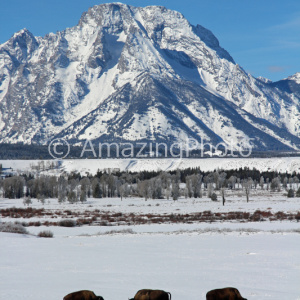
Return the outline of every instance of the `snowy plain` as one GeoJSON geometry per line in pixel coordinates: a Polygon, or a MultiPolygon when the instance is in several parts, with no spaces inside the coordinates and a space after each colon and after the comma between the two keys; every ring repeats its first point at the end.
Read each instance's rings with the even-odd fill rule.
{"type": "Polygon", "coordinates": [[[205,299],[206,292],[211,289],[228,286],[236,286],[246,299],[299,300],[299,274],[300,270],[299,245],[299,234],[209,234],[199,235],[194,233],[188,234],[135,234],[107,235],[94,237],[74,236],[46,239],[1,233],[1,271],[0,276],[1,284],[0,299],[61,299],[70,292],[82,289],[90,289],[101,295],[106,299],[127,299],[133,296],[139,288],[157,288],[172,292],[172,299],[205,299]]]}
{"type": "Polygon", "coordinates": [[[219,169],[227,170],[243,168],[247,167],[251,169],[255,168],[260,171],[270,171],[287,172],[291,174],[294,172],[300,172],[300,157],[283,157],[279,158],[206,158],[202,159],[180,158],[164,158],[158,159],[154,158],[144,159],[138,159],[134,158],[130,159],[75,159],[53,160],[0,160],[3,168],[11,168],[16,172],[32,172],[42,161],[45,167],[44,173],[49,175],[54,174],[60,175],[64,171],[68,173],[75,171],[80,172],[83,176],[87,173],[94,174],[99,170],[113,170],[137,172],[144,170],[147,171],[168,171],[179,170],[198,167],[203,171],[213,171],[219,169]],[[53,163],[59,166],[55,169],[46,169],[53,163]]]}
{"type": "MultiPolygon", "coordinates": [[[[300,286],[299,223],[295,221],[285,221],[240,223],[226,222],[183,224],[161,224],[125,226],[84,226],[68,228],[54,226],[26,227],[30,234],[26,235],[0,233],[0,299],[13,299],[18,298],[36,300],[41,299],[48,300],[61,299],[70,292],[82,289],[89,289],[109,300],[118,300],[131,298],[141,288],[163,289],[172,293],[172,299],[205,299],[206,292],[212,289],[230,286],[237,287],[246,299],[300,300],[300,286]],[[47,239],[35,236],[42,230],[51,230],[55,237],[47,239]]],[[[206,198],[196,199],[165,200],[123,199],[89,199],[85,204],[58,204],[56,199],[47,200],[44,205],[34,199],[30,207],[55,211],[67,209],[74,211],[82,211],[98,209],[102,211],[144,213],[179,213],[209,210],[214,211],[253,211],[257,209],[292,212],[299,211],[300,198],[288,199],[281,195],[267,197],[259,196],[246,203],[245,197],[230,195],[224,207],[220,202],[213,202],[206,198]]],[[[22,200],[0,199],[0,208],[24,207],[22,200]]],[[[3,223],[16,219],[2,218],[3,223]]],[[[30,221],[24,218],[17,221],[30,221]]]]}
{"type": "MultiPolygon", "coordinates": [[[[177,224],[150,224],[126,226],[84,226],[68,228],[55,226],[27,227],[28,235],[0,232],[0,299],[14,299],[49,300],[62,299],[68,293],[82,289],[89,289],[109,300],[125,300],[134,296],[137,290],[144,288],[163,289],[172,293],[172,300],[195,299],[205,299],[206,292],[212,289],[233,286],[239,289],[243,297],[249,300],[300,300],[300,232],[300,222],[286,221],[247,222],[227,221],[209,223],[177,224]],[[49,230],[55,234],[53,238],[46,239],[35,236],[42,230],[49,230]]],[[[58,204],[56,199],[47,200],[44,205],[33,198],[31,207],[54,211],[59,210],[86,211],[98,209],[102,212],[139,214],[144,213],[190,213],[207,211],[218,212],[240,211],[252,213],[257,210],[276,212],[297,213],[300,209],[300,198],[288,199],[283,192],[279,194],[257,190],[250,195],[250,203],[246,202],[245,196],[241,191],[227,192],[225,207],[219,202],[212,202],[209,198],[170,200],[146,200],[137,198],[123,199],[90,199],[84,204],[58,204]]],[[[42,174],[56,175],[73,171],[92,174],[100,170],[114,169],[135,171],[144,170],[173,170],[198,166],[205,171],[212,171],[218,168],[229,169],[247,166],[262,170],[292,171],[300,172],[300,158],[248,159],[212,159],[190,160],[167,159],[121,160],[116,159],[100,160],[64,160],[58,164],[60,168],[41,171],[42,174]]],[[[1,162],[4,168],[11,168],[17,173],[34,170],[39,161],[10,161],[6,160],[1,162]]],[[[15,207],[24,208],[23,200],[0,199],[0,209],[15,207]]],[[[44,215],[43,219],[36,217],[29,219],[0,218],[0,222],[18,221],[22,222],[51,220],[44,215]]]]}

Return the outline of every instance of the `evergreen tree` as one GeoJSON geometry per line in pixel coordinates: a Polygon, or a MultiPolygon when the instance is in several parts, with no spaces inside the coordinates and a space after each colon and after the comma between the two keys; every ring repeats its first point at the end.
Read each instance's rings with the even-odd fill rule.
{"type": "Polygon", "coordinates": [[[93,192],[93,197],[96,198],[102,198],[102,193],[101,188],[99,183],[97,182],[94,187],[93,192]]]}
{"type": "Polygon", "coordinates": [[[296,197],[300,197],[300,187],[299,187],[296,193],[296,197]]]}
{"type": "Polygon", "coordinates": [[[289,189],[287,196],[289,198],[293,198],[295,195],[295,193],[293,189],[289,189]]]}

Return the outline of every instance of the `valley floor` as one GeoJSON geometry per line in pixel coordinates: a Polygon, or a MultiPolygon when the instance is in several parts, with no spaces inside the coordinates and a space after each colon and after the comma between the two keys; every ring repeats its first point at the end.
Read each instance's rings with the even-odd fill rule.
{"type": "MultiPolygon", "coordinates": [[[[134,296],[135,292],[142,288],[163,289],[172,293],[172,299],[205,299],[206,292],[212,289],[230,286],[237,287],[246,299],[277,300],[300,300],[299,280],[300,276],[299,235],[300,223],[295,220],[251,222],[226,221],[217,222],[196,222],[189,224],[178,223],[108,226],[80,226],[69,228],[57,226],[32,226],[26,227],[30,234],[24,235],[0,232],[0,280],[1,284],[0,299],[16,299],[44,300],[61,299],[70,292],[82,289],[89,289],[109,300],[125,300],[134,296]],[[40,238],[36,236],[41,230],[50,230],[55,234],[53,238],[40,238]]],[[[213,202],[207,198],[195,199],[166,200],[122,199],[89,199],[85,204],[59,204],[53,199],[49,200],[43,205],[35,199],[30,206],[36,209],[43,208],[48,212],[56,212],[66,210],[73,212],[99,211],[105,213],[132,213],[136,215],[147,213],[161,214],[168,213],[189,213],[209,211],[218,212],[268,210],[275,214],[280,211],[296,214],[299,209],[299,198],[288,199],[282,196],[270,197],[259,196],[248,203],[237,195],[232,195],[224,207],[218,202],[213,202]]],[[[47,216],[28,218],[1,217],[2,222],[28,222],[46,219],[60,220],[59,213],[55,218],[51,215],[47,216]]],[[[25,208],[21,200],[0,199],[0,209],[13,208],[25,208]]]]}
{"type": "Polygon", "coordinates": [[[291,174],[300,171],[300,157],[262,158],[213,158],[193,159],[185,158],[163,158],[139,159],[135,158],[129,159],[75,159],[53,160],[0,160],[0,164],[5,168],[11,168],[14,173],[20,173],[29,172],[33,173],[38,172],[41,174],[54,175],[59,175],[64,172],[80,172],[83,176],[87,173],[96,174],[98,170],[115,171],[128,171],[132,172],[149,171],[167,171],[181,170],[189,168],[199,168],[203,171],[228,170],[243,168],[255,169],[261,171],[270,171],[287,172],[291,174]]]}
{"type": "Polygon", "coordinates": [[[239,232],[225,233],[207,232],[203,234],[184,232],[176,234],[156,233],[147,234],[143,233],[134,234],[130,233],[83,236],[73,235],[69,230],[51,239],[45,239],[6,233],[0,233],[0,246],[1,250],[0,263],[1,268],[0,277],[1,286],[0,299],[61,299],[70,292],[82,289],[90,289],[101,295],[107,300],[129,299],[140,288],[154,288],[163,289],[172,293],[172,299],[205,299],[206,292],[211,289],[229,286],[237,287],[243,296],[249,300],[253,299],[292,300],[300,299],[299,280],[300,276],[299,233],[247,233],[239,232]]]}

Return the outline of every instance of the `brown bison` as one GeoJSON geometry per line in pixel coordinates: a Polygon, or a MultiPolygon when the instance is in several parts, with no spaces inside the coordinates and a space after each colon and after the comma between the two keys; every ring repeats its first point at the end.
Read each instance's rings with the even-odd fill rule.
{"type": "Polygon", "coordinates": [[[103,297],[94,295],[94,292],[87,290],[83,290],[75,292],[74,292],[67,295],[62,299],[64,300],[104,300],[103,297]]]}
{"type": "Polygon", "coordinates": [[[171,294],[162,290],[157,290],[145,289],[141,289],[143,290],[139,290],[133,298],[129,300],[171,300],[171,294]]]}
{"type": "Polygon", "coordinates": [[[217,289],[209,291],[206,295],[206,300],[248,300],[244,298],[243,298],[240,293],[236,288],[228,287],[227,288],[217,289]]]}

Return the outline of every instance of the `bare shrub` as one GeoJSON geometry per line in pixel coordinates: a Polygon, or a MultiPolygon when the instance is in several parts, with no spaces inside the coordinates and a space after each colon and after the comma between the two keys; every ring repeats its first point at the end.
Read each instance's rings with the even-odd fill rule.
{"type": "MultiPolygon", "coordinates": [[[[38,227],[42,225],[40,221],[35,221],[37,222],[31,222],[27,223],[27,226],[33,226],[38,227]]],[[[23,223],[21,224],[24,226],[25,226],[23,223]]]]}
{"type": "Polygon", "coordinates": [[[24,226],[18,223],[6,222],[8,223],[0,223],[0,232],[18,233],[19,234],[28,234],[28,232],[24,226]]]}
{"type": "Polygon", "coordinates": [[[42,231],[38,233],[38,236],[44,238],[53,238],[53,233],[51,231],[45,230],[47,231],[42,231]]]}
{"type": "Polygon", "coordinates": [[[113,230],[107,231],[103,233],[97,233],[100,235],[105,235],[120,234],[135,234],[135,233],[132,229],[128,228],[129,229],[113,230]]]}
{"type": "Polygon", "coordinates": [[[1,208],[0,213],[3,216],[1,217],[20,218],[30,218],[36,216],[41,216],[45,214],[44,209],[35,209],[31,207],[23,208],[19,208],[14,207],[10,208],[2,209],[1,208]]]}
{"type": "Polygon", "coordinates": [[[79,218],[78,220],[77,218],[77,223],[79,226],[84,225],[88,225],[92,224],[93,220],[92,218],[79,218]]]}
{"type": "Polygon", "coordinates": [[[275,216],[277,220],[282,220],[286,219],[286,215],[287,216],[284,212],[280,211],[279,211],[275,213],[275,216]]]}
{"type": "Polygon", "coordinates": [[[32,205],[32,202],[31,197],[25,197],[23,201],[23,203],[26,207],[26,204],[28,207],[31,203],[32,205]]]}
{"type": "Polygon", "coordinates": [[[64,227],[75,227],[77,225],[76,221],[68,219],[65,219],[58,222],[58,224],[59,226],[64,227]]]}

